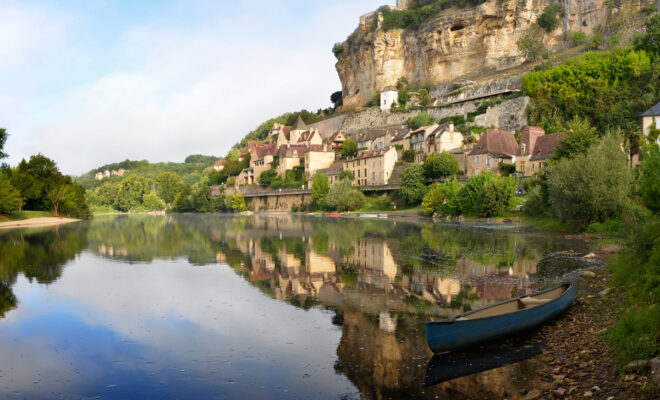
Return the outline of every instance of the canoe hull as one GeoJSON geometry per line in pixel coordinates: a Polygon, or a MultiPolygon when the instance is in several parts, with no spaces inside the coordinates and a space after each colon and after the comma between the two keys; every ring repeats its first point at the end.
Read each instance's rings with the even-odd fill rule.
{"type": "MultiPolygon", "coordinates": [[[[425,327],[428,346],[436,354],[460,348],[468,347],[499,338],[508,336],[537,326],[553,319],[565,312],[571,305],[575,297],[575,287],[571,284],[566,284],[567,288],[558,298],[544,304],[531,308],[521,310],[506,314],[460,321],[453,319],[443,321],[427,323],[425,327]]],[[[476,310],[465,314],[466,316],[480,310],[476,310]]],[[[518,298],[506,301],[517,301],[518,298]]]]}

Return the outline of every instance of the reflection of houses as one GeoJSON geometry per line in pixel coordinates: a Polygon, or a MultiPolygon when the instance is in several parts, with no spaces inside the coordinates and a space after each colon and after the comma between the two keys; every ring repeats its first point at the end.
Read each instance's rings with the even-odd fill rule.
{"type": "Polygon", "coordinates": [[[103,256],[110,258],[127,258],[129,255],[128,251],[125,247],[120,248],[116,248],[112,246],[107,246],[101,243],[98,247],[98,253],[103,256]]]}
{"type": "Polygon", "coordinates": [[[353,243],[354,250],[352,255],[344,258],[344,262],[354,268],[361,271],[367,281],[381,284],[381,287],[395,280],[398,270],[397,264],[387,243],[381,239],[374,239],[365,237],[358,240],[353,243]]]}

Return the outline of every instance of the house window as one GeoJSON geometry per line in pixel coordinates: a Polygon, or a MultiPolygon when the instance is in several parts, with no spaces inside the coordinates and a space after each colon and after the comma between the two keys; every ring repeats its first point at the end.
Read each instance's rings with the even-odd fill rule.
{"type": "Polygon", "coordinates": [[[357,176],[360,177],[360,171],[358,168],[357,172],[358,172],[357,176]]]}
{"type": "Polygon", "coordinates": [[[475,173],[477,176],[480,172],[480,169],[478,168],[476,168],[475,173]]]}
{"type": "Polygon", "coordinates": [[[492,160],[489,156],[486,161],[486,165],[489,166],[491,166],[491,160],[492,160]]]}
{"type": "Polygon", "coordinates": [[[372,172],[372,180],[375,181],[376,177],[376,173],[374,172],[372,172]]]}
{"type": "Polygon", "coordinates": [[[475,163],[477,163],[477,164],[481,162],[481,158],[479,155],[475,157],[475,163]]]}

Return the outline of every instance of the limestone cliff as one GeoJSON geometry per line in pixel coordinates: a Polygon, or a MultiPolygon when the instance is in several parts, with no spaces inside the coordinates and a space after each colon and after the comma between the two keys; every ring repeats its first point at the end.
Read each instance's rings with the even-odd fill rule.
{"type": "MultiPolygon", "coordinates": [[[[490,0],[476,7],[446,10],[421,24],[418,29],[394,29],[387,31],[382,30],[382,14],[375,12],[361,17],[359,26],[344,43],[344,50],[339,54],[336,66],[342,85],[344,106],[349,108],[361,105],[388,86],[395,86],[399,77],[406,77],[410,83],[428,83],[435,84],[516,67],[525,61],[515,44],[520,37],[537,19],[545,7],[558,1],[544,0],[490,0]]],[[[561,22],[555,30],[545,34],[544,40],[547,47],[555,51],[569,45],[567,33],[581,31],[589,34],[598,29],[604,29],[624,6],[630,6],[640,22],[644,20],[639,11],[645,0],[619,0],[620,8],[608,10],[608,0],[561,0],[562,7],[561,22]]]]}

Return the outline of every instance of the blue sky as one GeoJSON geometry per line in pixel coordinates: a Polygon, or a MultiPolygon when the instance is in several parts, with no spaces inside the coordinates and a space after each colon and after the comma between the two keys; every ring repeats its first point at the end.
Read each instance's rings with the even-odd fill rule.
{"type": "Polygon", "coordinates": [[[0,0],[0,13],[3,17],[0,35],[0,123],[10,134],[6,148],[11,166],[38,152],[54,159],[65,173],[78,174],[107,163],[128,159],[147,159],[151,161],[181,161],[189,154],[201,153],[221,156],[241,137],[266,119],[284,112],[305,108],[313,110],[330,105],[329,95],[341,86],[334,67],[335,59],[330,50],[334,42],[342,41],[357,27],[359,16],[384,4],[394,4],[394,0],[304,0],[185,1],[129,0],[58,1],[0,0]]]}

